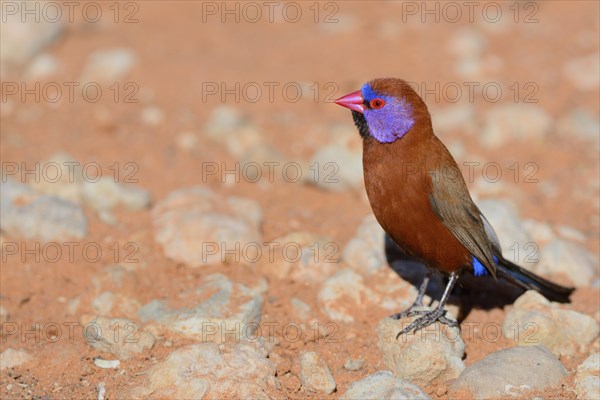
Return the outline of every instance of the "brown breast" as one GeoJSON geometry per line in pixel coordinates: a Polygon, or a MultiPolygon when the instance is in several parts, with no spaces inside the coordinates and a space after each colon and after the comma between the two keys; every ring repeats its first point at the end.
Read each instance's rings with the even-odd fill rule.
{"type": "Polygon", "coordinates": [[[449,162],[455,164],[441,143],[432,133],[411,131],[399,140],[389,144],[382,144],[371,138],[364,139],[363,149],[363,165],[366,190],[375,216],[386,232],[408,253],[422,260],[431,267],[447,272],[456,271],[470,263],[470,255],[466,248],[462,245],[437,217],[432,210],[429,199],[432,188],[431,178],[428,171],[449,162]]]}

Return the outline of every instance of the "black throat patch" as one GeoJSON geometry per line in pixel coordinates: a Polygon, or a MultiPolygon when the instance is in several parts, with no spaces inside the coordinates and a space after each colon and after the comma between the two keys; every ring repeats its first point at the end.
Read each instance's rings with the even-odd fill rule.
{"type": "Polygon", "coordinates": [[[364,139],[365,139],[371,136],[366,120],[363,114],[359,112],[352,110],[352,114],[353,118],[355,124],[358,129],[360,136],[364,139]]]}

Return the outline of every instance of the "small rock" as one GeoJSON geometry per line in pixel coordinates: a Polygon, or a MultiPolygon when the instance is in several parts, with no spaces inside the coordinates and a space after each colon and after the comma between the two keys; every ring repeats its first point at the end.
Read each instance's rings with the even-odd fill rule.
{"type": "Polygon", "coordinates": [[[131,50],[123,48],[116,48],[114,49],[98,50],[94,52],[89,56],[80,80],[82,82],[93,82],[111,84],[117,81],[121,81],[130,71],[135,64],[136,58],[131,50]]]}
{"type": "Polygon", "coordinates": [[[155,126],[159,125],[163,122],[165,118],[163,110],[157,107],[151,106],[153,107],[145,107],[141,112],[141,122],[149,126],[155,126]]]}
{"type": "Polygon", "coordinates": [[[279,278],[290,278],[300,282],[314,283],[323,281],[324,277],[330,275],[338,268],[339,258],[337,244],[329,237],[308,232],[293,232],[285,236],[278,238],[269,242],[269,247],[264,250],[263,261],[260,266],[267,275],[279,278]],[[268,251],[269,257],[265,256],[268,251]]]}
{"type": "Polygon", "coordinates": [[[598,264],[597,258],[584,247],[578,244],[564,241],[560,239],[555,239],[543,247],[541,251],[540,261],[534,269],[534,272],[542,275],[561,274],[569,278],[570,281],[577,286],[588,286],[598,274],[597,268],[598,264]]]}
{"type": "Polygon", "coordinates": [[[35,81],[44,81],[56,73],[58,69],[58,62],[52,55],[48,54],[40,54],[34,58],[25,71],[23,76],[23,80],[32,82],[35,81]]]}
{"type": "Polygon", "coordinates": [[[106,387],[104,383],[103,382],[99,382],[97,386],[98,396],[97,395],[97,400],[103,400],[105,399],[106,391],[106,387]]]}
{"type": "Polygon", "coordinates": [[[362,273],[370,274],[387,267],[387,263],[384,248],[385,231],[381,227],[373,215],[367,215],[363,220],[356,233],[355,237],[348,242],[343,251],[343,260],[352,268],[362,273]]]}
{"type": "Polygon", "coordinates": [[[177,135],[175,139],[177,147],[181,150],[189,152],[192,152],[198,148],[200,141],[198,137],[195,133],[186,131],[181,133],[177,135]]]}
{"type": "Polygon", "coordinates": [[[532,261],[536,261],[535,246],[536,246],[520,219],[516,209],[507,201],[490,199],[481,201],[477,203],[478,207],[493,227],[497,235],[501,245],[503,256],[507,259],[528,268],[532,268],[532,261]],[[534,246],[531,251],[528,251],[530,246],[534,246]]]}
{"type": "MultiPolygon", "coordinates": [[[[64,24],[60,21],[51,22],[45,18],[37,18],[30,16],[21,21],[24,16],[23,10],[12,13],[5,12],[3,8],[2,23],[2,44],[0,47],[0,58],[3,68],[8,67],[15,68],[21,66],[57,39],[64,29],[64,24]]],[[[21,5],[14,5],[21,8],[21,5]]]]}
{"type": "Polygon", "coordinates": [[[118,318],[111,319],[103,317],[97,317],[86,324],[84,330],[84,336],[88,344],[92,347],[100,351],[109,352],[117,356],[122,359],[128,359],[138,354],[143,353],[150,349],[154,346],[155,340],[152,335],[140,329],[140,325],[128,319],[118,318]]]}
{"type": "Polygon", "coordinates": [[[270,351],[260,340],[255,343],[228,343],[224,344],[208,343],[195,344],[184,347],[173,352],[163,361],[154,366],[147,375],[148,379],[147,383],[132,390],[130,396],[134,398],[179,398],[196,399],[211,398],[215,399],[224,398],[248,398],[266,400],[270,399],[266,392],[268,388],[276,387],[278,383],[275,376],[276,368],[268,357],[270,351]]]}
{"type": "Polygon", "coordinates": [[[59,152],[53,155],[49,160],[41,164],[41,170],[46,171],[43,176],[47,179],[35,180],[29,183],[32,188],[41,193],[56,196],[72,202],[80,204],[82,202],[81,193],[81,188],[83,181],[83,175],[81,163],[75,160],[70,154],[59,152]]]}
{"type": "Polygon", "coordinates": [[[144,321],[156,321],[162,328],[203,341],[224,342],[230,340],[238,341],[243,340],[251,340],[260,322],[263,301],[262,294],[266,289],[260,286],[250,288],[240,283],[236,283],[221,274],[213,274],[206,277],[203,283],[193,296],[202,299],[198,304],[198,300],[186,300],[196,306],[179,309],[169,309],[163,300],[155,300],[142,307],[139,312],[140,318],[144,321]]]}
{"type": "Polygon", "coordinates": [[[2,306],[0,306],[0,323],[2,323],[7,322],[9,318],[9,314],[6,308],[2,306]]]}
{"type": "Polygon", "coordinates": [[[384,318],[377,327],[378,337],[378,345],[383,358],[384,365],[392,371],[396,377],[407,380],[419,386],[425,386],[431,384],[442,383],[450,379],[456,378],[464,368],[463,359],[465,345],[460,335],[459,327],[450,327],[437,323],[413,334],[405,334],[396,339],[397,334],[419,316],[399,320],[384,318]]]}
{"type": "Polygon", "coordinates": [[[596,399],[600,398],[600,353],[596,353],[591,355],[582,363],[577,368],[574,380],[577,399],[596,399]]]}
{"type": "Polygon", "coordinates": [[[522,223],[525,228],[535,243],[540,244],[544,244],[552,240],[555,236],[552,229],[549,224],[543,222],[537,221],[530,219],[524,219],[522,223]]]}
{"type": "Polygon", "coordinates": [[[220,106],[213,110],[209,119],[205,126],[205,133],[211,140],[225,145],[228,150],[231,154],[239,159],[243,158],[249,153],[256,149],[267,145],[262,134],[254,124],[236,109],[229,106],[220,106]]]}
{"type": "Polygon", "coordinates": [[[134,316],[140,308],[140,304],[137,300],[127,297],[119,293],[116,294],[110,291],[106,291],[101,293],[93,299],[92,306],[96,314],[100,316],[109,316],[113,313],[117,313],[121,315],[130,316],[134,316]]]}
{"type": "Polygon", "coordinates": [[[565,239],[575,241],[581,242],[585,242],[586,241],[586,237],[583,233],[576,229],[565,225],[560,225],[557,229],[558,234],[565,239]]]}
{"type": "Polygon", "coordinates": [[[352,143],[359,139],[355,132],[348,132],[344,134],[334,132],[333,143],[320,147],[313,156],[310,162],[310,170],[316,172],[304,175],[307,183],[313,184],[323,189],[333,191],[338,191],[350,188],[363,188],[362,147],[352,143]]]}
{"type": "Polygon", "coordinates": [[[156,241],[162,245],[167,257],[194,267],[209,264],[226,262],[249,263],[253,260],[245,251],[263,245],[260,227],[262,218],[260,206],[254,200],[232,197],[223,197],[205,188],[195,187],[188,189],[182,189],[172,193],[154,207],[152,212],[156,241]]]}
{"type": "Polygon", "coordinates": [[[308,304],[297,298],[294,297],[290,299],[290,303],[294,312],[300,319],[305,321],[308,320],[311,314],[311,308],[308,304]]]}
{"type": "Polygon", "coordinates": [[[486,41],[484,36],[477,30],[469,28],[462,28],[453,33],[449,40],[447,47],[450,53],[461,58],[469,58],[481,56],[486,47],[486,41]]]}
{"type": "Polygon", "coordinates": [[[121,205],[130,210],[139,210],[148,207],[150,203],[150,193],[138,187],[115,182],[114,178],[106,176],[95,182],[87,181],[83,183],[82,190],[82,195],[85,202],[97,211],[107,211],[121,205]]]}
{"type": "Polygon", "coordinates": [[[527,103],[529,104],[504,104],[495,106],[486,114],[486,118],[482,134],[480,138],[482,145],[491,149],[495,149],[505,145],[514,141],[541,142],[547,135],[550,131],[553,125],[553,119],[550,114],[539,106],[527,103]]]}
{"type": "Polygon", "coordinates": [[[360,19],[353,15],[345,13],[341,13],[335,15],[335,23],[330,23],[333,22],[333,18],[330,22],[326,22],[325,19],[317,25],[320,30],[330,34],[342,34],[354,31],[359,24],[360,19]]]}
{"type": "Polygon", "coordinates": [[[534,346],[530,347],[515,347],[497,351],[466,368],[454,382],[450,388],[455,391],[464,390],[470,391],[475,398],[479,399],[502,398],[520,396],[531,390],[541,390],[558,386],[568,372],[564,367],[549,350],[542,346],[534,346]]]}
{"type": "Polygon", "coordinates": [[[562,309],[535,291],[530,290],[516,300],[512,309],[507,313],[503,325],[503,332],[504,336],[524,346],[542,345],[558,355],[573,355],[585,349],[598,335],[600,328],[597,322],[591,317],[572,310],[562,309]]]}
{"type": "Polygon", "coordinates": [[[348,388],[345,393],[340,396],[340,400],[430,400],[430,397],[426,395],[421,388],[409,382],[396,377],[389,371],[379,371],[351,384],[348,388]]]}
{"type": "Polygon", "coordinates": [[[107,360],[96,357],[98,358],[94,358],[94,364],[100,368],[107,369],[115,369],[119,368],[120,364],[120,360],[117,359],[113,360],[107,360]]]}
{"type": "Polygon", "coordinates": [[[558,134],[564,138],[570,138],[574,136],[578,137],[596,144],[597,148],[600,143],[600,120],[595,115],[584,109],[580,108],[575,108],[565,115],[559,118],[556,129],[558,134]]]}
{"type": "Polygon", "coordinates": [[[365,300],[375,303],[378,298],[372,290],[365,285],[362,276],[351,270],[346,268],[339,271],[337,273],[325,280],[318,294],[318,300],[327,316],[333,320],[347,322],[353,322],[355,312],[358,306],[362,308],[366,306],[365,300]]]}
{"type": "Polygon", "coordinates": [[[81,239],[87,235],[87,220],[83,211],[79,205],[55,196],[39,195],[26,185],[10,181],[0,183],[0,229],[10,236],[30,239],[37,238],[47,242],[69,238],[81,239]]]}
{"type": "Polygon", "coordinates": [[[592,90],[597,89],[600,85],[600,53],[593,53],[593,54],[570,60],[564,66],[563,70],[565,77],[580,90],[592,90]]]}
{"type": "Polygon", "coordinates": [[[17,350],[9,348],[0,353],[0,370],[16,367],[29,361],[33,358],[27,351],[21,349],[17,350]]]}
{"type": "Polygon", "coordinates": [[[300,356],[301,372],[301,377],[302,385],[305,389],[321,393],[330,394],[334,392],[336,388],[336,385],[326,362],[317,352],[305,352],[300,356]]]}
{"type": "Polygon", "coordinates": [[[363,368],[365,361],[364,359],[356,359],[348,358],[344,364],[344,368],[347,370],[352,371],[357,371],[363,368]]]}
{"type": "MultiPolygon", "coordinates": [[[[475,109],[471,103],[455,103],[431,112],[432,122],[434,130],[442,132],[447,132],[460,129],[462,133],[466,130],[470,131],[474,131],[476,127],[474,121],[476,120],[475,115],[475,109]]],[[[459,154],[452,152],[454,157],[461,158],[459,154]]]]}

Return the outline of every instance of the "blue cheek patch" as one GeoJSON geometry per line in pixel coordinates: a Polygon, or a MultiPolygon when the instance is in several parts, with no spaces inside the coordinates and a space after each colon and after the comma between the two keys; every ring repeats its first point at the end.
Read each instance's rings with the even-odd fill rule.
{"type": "Polygon", "coordinates": [[[375,98],[381,98],[385,100],[387,104],[382,109],[373,110],[367,108],[364,113],[371,135],[381,143],[390,143],[402,137],[413,125],[415,121],[412,116],[412,107],[405,100],[396,98],[392,96],[381,95],[375,92],[367,82],[361,89],[364,98],[368,102],[375,98]]]}
{"type": "MultiPolygon", "coordinates": [[[[488,275],[489,274],[487,270],[479,260],[474,256],[472,256],[474,274],[475,276],[479,276],[488,275]]],[[[498,263],[498,259],[496,256],[492,256],[495,263],[498,263]]]]}

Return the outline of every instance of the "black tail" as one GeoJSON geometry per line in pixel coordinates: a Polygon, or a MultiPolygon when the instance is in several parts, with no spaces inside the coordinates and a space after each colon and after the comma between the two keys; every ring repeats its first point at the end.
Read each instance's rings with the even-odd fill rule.
{"type": "Polygon", "coordinates": [[[549,300],[564,303],[570,302],[569,297],[575,288],[566,287],[556,284],[538,276],[531,272],[501,257],[498,257],[500,262],[496,263],[497,269],[497,275],[526,290],[532,289],[539,292],[549,300]]]}

